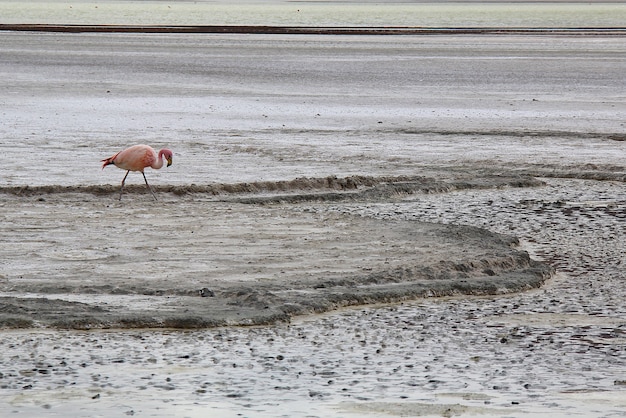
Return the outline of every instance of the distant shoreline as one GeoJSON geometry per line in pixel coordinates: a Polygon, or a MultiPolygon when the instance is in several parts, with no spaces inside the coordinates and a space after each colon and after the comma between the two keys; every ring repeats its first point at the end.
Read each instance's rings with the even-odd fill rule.
{"type": "Polygon", "coordinates": [[[221,33],[244,34],[248,33],[261,34],[291,34],[314,35],[408,35],[471,34],[476,35],[485,34],[489,35],[500,34],[574,35],[626,36],[626,27],[536,28],[513,27],[509,28],[493,27],[351,27],[318,27],[296,26],[227,25],[192,25],[188,26],[174,25],[106,25],[54,24],[0,24],[0,31],[22,31],[78,33],[85,32],[130,33],[221,33]]]}

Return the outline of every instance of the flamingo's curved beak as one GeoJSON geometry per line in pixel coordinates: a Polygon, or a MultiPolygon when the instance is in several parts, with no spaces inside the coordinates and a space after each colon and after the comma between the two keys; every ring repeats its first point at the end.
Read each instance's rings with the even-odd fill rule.
{"type": "Polygon", "coordinates": [[[172,166],[172,157],[168,157],[167,160],[167,166],[168,168],[171,164],[172,166]]]}

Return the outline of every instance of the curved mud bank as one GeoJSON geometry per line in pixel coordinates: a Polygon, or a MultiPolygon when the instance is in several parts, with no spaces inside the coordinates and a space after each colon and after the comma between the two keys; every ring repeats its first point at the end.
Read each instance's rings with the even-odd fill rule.
{"type": "MultiPolygon", "coordinates": [[[[112,197],[72,191],[6,194],[2,240],[8,256],[0,276],[0,327],[107,328],[197,328],[231,325],[258,325],[290,320],[293,316],[329,311],[340,307],[404,301],[418,298],[457,295],[489,295],[516,292],[538,287],[554,273],[551,266],[532,260],[527,253],[516,248],[517,239],[475,227],[397,220],[384,220],[361,216],[314,212],[303,203],[321,197],[294,186],[290,195],[232,194],[227,196],[204,192],[159,194],[160,202],[151,202],[146,194],[129,192],[120,203],[112,197]]],[[[367,202],[375,191],[388,198],[388,188],[405,190],[406,182],[361,181],[372,183],[349,199],[368,191],[367,202]]],[[[473,187],[501,187],[518,184],[511,180],[493,179],[489,182],[475,179],[473,187]]],[[[338,195],[356,192],[335,190],[338,195]]],[[[337,180],[331,186],[350,182],[337,180]]],[[[523,185],[536,184],[529,179],[523,185]]],[[[324,183],[311,180],[306,184],[324,183]]]]}
{"type": "MultiPolygon", "coordinates": [[[[508,187],[535,187],[545,185],[543,182],[527,175],[487,175],[480,177],[459,176],[449,179],[436,178],[421,176],[374,176],[354,175],[346,177],[329,176],[325,177],[305,177],[281,181],[263,181],[228,184],[224,183],[201,185],[196,184],[184,185],[152,185],[153,190],[163,193],[171,193],[178,196],[197,194],[219,195],[230,201],[238,201],[242,203],[267,203],[315,201],[334,201],[339,200],[350,201],[368,199],[378,200],[417,193],[439,193],[457,190],[508,187]]],[[[45,195],[64,193],[87,193],[97,195],[119,195],[120,185],[75,185],[69,186],[53,185],[27,186],[0,186],[0,193],[21,196],[38,196],[45,200],[45,195]]],[[[132,184],[124,186],[126,193],[141,193],[146,191],[145,186],[141,184],[132,184]]]]}

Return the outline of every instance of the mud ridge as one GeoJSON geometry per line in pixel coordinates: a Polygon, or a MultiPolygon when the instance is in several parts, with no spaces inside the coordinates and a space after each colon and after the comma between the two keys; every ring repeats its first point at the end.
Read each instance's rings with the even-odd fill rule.
{"type": "Polygon", "coordinates": [[[411,135],[427,135],[456,136],[480,136],[493,137],[502,136],[516,138],[525,138],[529,137],[542,138],[561,138],[584,139],[602,139],[614,141],[626,141],[626,134],[619,132],[608,133],[602,132],[571,131],[557,130],[530,130],[526,129],[516,130],[505,130],[501,129],[493,130],[454,130],[432,129],[423,129],[406,128],[402,129],[380,129],[379,132],[404,134],[411,135]]]}
{"type": "Polygon", "coordinates": [[[296,193],[266,196],[237,197],[237,201],[243,203],[257,204],[280,203],[295,203],[315,201],[329,202],[334,201],[377,201],[390,199],[418,193],[445,193],[457,190],[474,189],[484,189],[508,187],[538,187],[546,184],[541,181],[530,177],[522,176],[502,177],[497,176],[486,178],[463,179],[448,181],[444,181],[427,178],[397,178],[381,181],[364,186],[359,186],[353,189],[337,189],[339,191],[310,193],[296,193]]]}
{"type": "Polygon", "coordinates": [[[563,169],[535,169],[527,170],[527,174],[531,176],[550,178],[577,179],[582,180],[609,181],[622,182],[626,182],[626,173],[622,167],[617,167],[614,171],[598,170],[600,171],[592,170],[586,170],[578,171],[563,169]]]}
{"type": "MultiPolygon", "coordinates": [[[[528,176],[487,176],[479,178],[448,180],[441,180],[419,176],[385,176],[379,177],[355,175],[341,178],[334,176],[318,178],[297,178],[292,180],[200,185],[195,184],[185,185],[170,185],[152,186],[156,191],[171,193],[179,196],[191,194],[206,194],[218,196],[258,194],[268,194],[291,193],[291,196],[280,195],[272,196],[255,196],[248,198],[239,198],[242,203],[261,203],[275,201],[286,201],[291,202],[311,200],[331,200],[383,197],[416,193],[437,193],[463,189],[511,187],[538,187],[544,183],[528,176]],[[332,192],[324,194],[325,190],[332,192]]],[[[0,193],[21,196],[33,196],[50,194],[85,193],[96,195],[107,195],[119,193],[119,185],[95,185],[79,186],[44,185],[40,186],[8,186],[0,187],[0,193]]],[[[146,192],[145,185],[135,185],[125,186],[125,192],[146,192]]]]}
{"type": "Polygon", "coordinates": [[[52,297],[22,298],[0,297],[0,328],[24,328],[39,327],[63,329],[162,328],[192,329],[231,326],[266,325],[278,322],[288,322],[295,316],[326,312],[349,306],[360,306],[383,303],[395,303],[423,298],[464,295],[473,296],[497,295],[530,290],[542,286],[554,273],[552,269],[538,262],[532,262],[532,267],[498,275],[496,280],[490,276],[473,279],[463,279],[452,281],[448,278],[410,281],[383,285],[361,285],[347,284],[331,287],[321,286],[315,289],[297,290],[280,290],[252,289],[245,287],[215,292],[213,297],[201,298],[196,290],[196,296],[178,297],[165,297],[166,301],[154,301],[161,308],[141,309],[112,307],[95,303],[70,302],[52,297]]]}
{"type": "MultiPolygon", "coordinates": [[[[473,170],[479,176],[442,179],[422,176],[368,176],[356,175],[345,177],[330,176],[317,178],[302,177],[289,180],[230,183],[175,185],[151,185],[155,191],[181,196],[197,194],[205,194],[229,201],[251,204],[292,203],[315,201],[376,201],[420,193],[447,193],[455,190],[539,187],[546,184],[537,177],[626,182],[626,173],[623,166],[600,167],[588,164],[588,166],[567,168],[543,166],[517,169],[515,174],[502,175],[493,173],[499,171],[492,167],[473,170]]],[[[27,186],[0,186],[0,194],[30,197],[60,194],[89,194],[97,196],[115,195],[119,193],[119,185],[51,185],[27,186]]],[[[126,193],[147,193],[145,186],[140,184],[134,184],[125,186],[126,193]]],[[[451,168],[447,172],[452,173],[458,170],[451,168]]]]}
{"type": "MultiPolygon", "coordinates": [[[[531,259],[527,252],[517,249],[517,238],[474,227],[407,221],[382,220],[351,215],[336,215],[320,218],[309,213],[291,212],[283,206],[264,207],[244,205],[228,219],[210,217],[216,224],[230,222],[216,238],[212,225],[207,228],[207,239],[194,233],[192,248],[205,248],[218,239],[220,248],[195,256],[191,268],[177,264],[181,254],[168,258],[169,247],[165,247],[158,260],[158,270],[172,270],[169,266],[178,266],[174,278],[155,273],[128,273],[126,266],[157,255],[151,247],[143,247],[127,257],[126,263],[111,263],[108,258],[96,259],[63,258],[64,245],[81,245],[79,238],[91,243],[92,225],[78,223],[74,234],[58,234],[54,228],[50,233],[58,237],[54,257],[39,257],[26,276],[18,276],[10,270],[4,272],[0,284],[0,328],[38,327],[82,329],[99,328],[201,328],[232,325],[256,325],[290,321],[293,316],[324,312],[348,306],[399,302],[421,298],[460,295],[495,295],[522,291],[539,287],[554,274],[554,269],[547,264],[531,259]],[[258,226],[253,231],[245,228],[250,249],[238,239],[241,230],[235,227],[250,220],[258,226]],[[247,259],[246,253],[260,249],[264,255],[247,259]],[[258,279],[248,278],[250,271],[261,271],[258,279]],[[85,271],[106,271],[106,277],[85,271]],[[256,248],[255,242],[271,242],[256,248]],[[269,218],[271,229],[261,220],[269,218]],[[297,232],[298,225],[307,233],[297,232]],[[318,234],[311,233],[317,228],[322,228],[318,234]],[[296,231],[285,236],[284,230],[296,231]]],[[[160,244],[181,250],[180,242],[174,241],[160,244]]],[[[180,207],[172,208],[175,222],[179,223],[180,207]]],[[[159,211],[158,218],[169,218],[168,212],[159,211]]],[[[205,210],[217,213],[215,205],[205,210]]],[[[42,228],[42,240],[48,239],[42,228]]],[[[146,224],[152,226],[152,219],[148,218],[146,224]]],[[[121,216],[129,216],[126,208],[121,216]]],[[[186,234],[181,240],[189,241],[186,234]]]]}

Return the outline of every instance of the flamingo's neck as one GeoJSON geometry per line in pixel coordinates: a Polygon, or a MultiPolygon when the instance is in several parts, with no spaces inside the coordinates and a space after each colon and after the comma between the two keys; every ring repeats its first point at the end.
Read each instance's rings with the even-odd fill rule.
{"type": "Polygon", "coordinates": [[[158,154],[158,158],[157,159],[151,167],[154,169],[158,169],[162,168],[164,162],[163,159],[163,154],[164,154],[163,150],[160,150],[158,154]]]}

